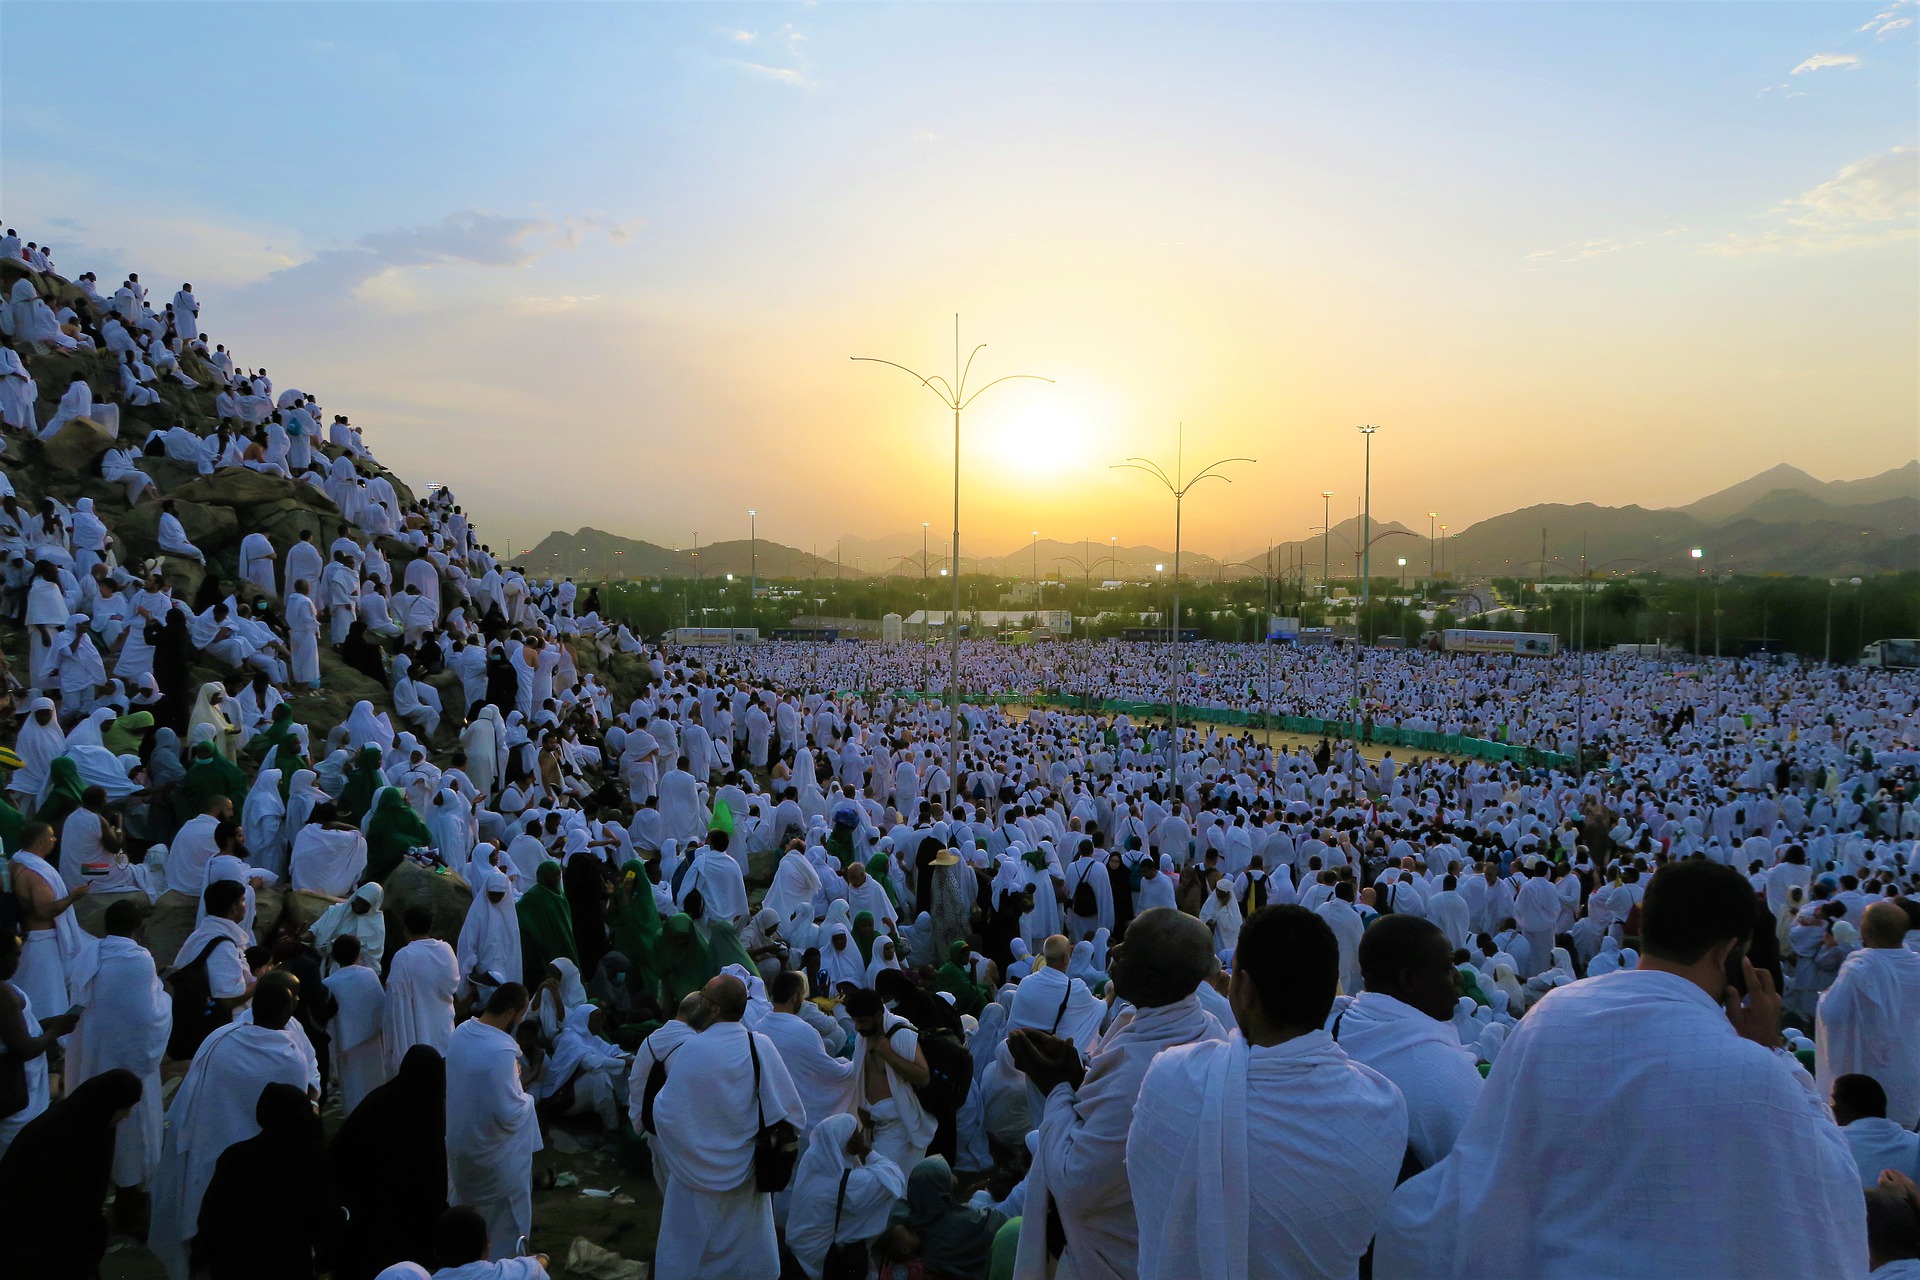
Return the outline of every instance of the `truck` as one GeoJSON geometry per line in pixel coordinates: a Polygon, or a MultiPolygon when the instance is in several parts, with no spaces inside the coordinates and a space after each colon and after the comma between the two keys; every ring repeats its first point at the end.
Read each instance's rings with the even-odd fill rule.
{"type": "Polygon", "coordinates": [[[706,626],[674,628],[667,636],[668,642],[677,646],[756,644],[760,638],[757,628],[745,627],[706,626]]]}
{"type": "Polygon", "coordinates": [[[1920,638],[1892,638],[1876,641],[1863,648],[1859,658],[1859,666],[1898,670],[1920,670],[1920,638]]]}
{"type": "Polygon", "coordinates": [[[1449,628],[1442,632],[1443,649],[1448,652],[1552,657],[1558,652],[1558,637],[1551,633],[1534,633],[1510,631],[1449,628]]]}

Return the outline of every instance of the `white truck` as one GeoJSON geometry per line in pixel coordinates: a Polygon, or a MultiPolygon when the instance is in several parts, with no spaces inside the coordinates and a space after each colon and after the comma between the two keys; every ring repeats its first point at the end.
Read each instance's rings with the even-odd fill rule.
{"type": "Polygon", "coordinates": [[[1920,638],[1890,638],[1871,643],[1862,650],[1859,660],[1860,666],[1902,670],[1920,669],[1920,638]]]}

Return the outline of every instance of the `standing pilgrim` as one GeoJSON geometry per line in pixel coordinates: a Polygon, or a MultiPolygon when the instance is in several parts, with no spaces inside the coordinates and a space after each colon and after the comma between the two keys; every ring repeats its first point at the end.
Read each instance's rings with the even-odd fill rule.
{"type": "Polygon", "coordinates": [[[769,1192],[759,1191],[754,1171],[758,1126],[784,1121],[803,1128],[806,1112],[774,1043],[742,1023],[748,1004],[746,987],[736,978],[724,974],[711,980],[703,991],[714,1012],[714,1022],[680,1048],[654,1108],[658,1132],[653,1149],[668,1169],[654,1273],[661,1280],[688,1280],[725,1275],[733,1280],[775,1280],[781,1271],[769,1192]]]}
{"type": "Polygon", "coordinates": [[[453,947],[432,936],[432,914],[425,906],[408,907],[403,917],[407,941],[395,953],[388,972],[383,1028],[383,1038],[388,1075],[396,1072],[408,1049],[419,1043],[427,1045],[446,1054],[455,1034],[455,998],[462,981],[453,947]]]}
{"type": "Polygon", "coordinates": [[[1084,1069],[1072,1043],[1033,1028],[1013,1032],[1008,1042],[1016,1063],[1046,1099],[1029,1174],[1015,1275],[1022,1280],[1050,1273],[1049,1224],[1057,1220],[1062,1230],[1059,1271],[1082,1280],[1117,1280],[1137,1274],[1139,1233],[1127,1169],[1127,1140],[1142,1082],[1157,1053],[1175,1046],[1223,1039],[1227,1032],[1200,1004],[1196,991],[1218,968],[1209,931],[1193,917],[1163,908],[1145,911],[1130,924],[1125,941],[1109,950],[1109,975],[1117,996],[1133,1007],[1095,1047],[1084,1069]]]}
{"type": "Polygon", "coordinates": [[[1169,1048],[1156,1057],[1146,1073],[1127,1142],[1127,1168],[1138,1219],[1141,1280],[1180,1277],[1276,1277],[1353,1275],[1379,1222],[1398,1173],[1407,1133],[1405,1104],[1390,1081],[1349,1059],[1323,1028],[1335,998],[1340,966],[1339,945],[1325,920],[1301,906],[1269,905],[1246,919],[1235,954],[1230,997],[1239,1032],[1227,1039],[1169,1048]]]}
{"type": "Polygon", "coordinates": [[[252,1022],[228,1024],[209,1035],[195,1054],[185,1078],[167,1110],[165,1139],[154,1187],[149,1245],[172,1280],[189,1280],[188,1246],[199,1222],[201,1202],[220,1155],[231,1146],[260,1132],[255,1109],[264,1086],[277,1082],[306,1090],[309,1074],[307,1061],[287,1031],[297,1002],[297,981],[277,971],[262,979],[253,999],[252,1022]]]}
{"type": "Polygon", "coordinates": [[[163,1106],[160,1069],[172,1024],[171,1001],[157,974],[153,955],[133,938],[141,922],[141,911],[133,901],[123,899],[108,906],[93,981],[76,987],[75,996],[86,1009],[74,1039],[71,1076],[76,1080],[88,1079],[116,1069],[127,1069],[138,1078],[144,1090],[131,1115],[117,1127],[112,1180],[124,1196],[152,1180],[161,1149],[163,1106]]]}
{"type": "Polygon", "coordinates": [[[1864,1074],[1876,1080],[1887,1094],[1887,1117],[1908,1130],[1920,1123],[1920,955],[1906,948],[1909,920],[1901,905],[1885,900],[1868,904],[1861,918],[1861,948],[1846,958],[1832,987],[1819,997],[1816,1037],[1816,1073],[1822,1094],[1831,1094],[1834,1079],[1846,1074],[1864,1074]]]}
{"type": "Polygon", "coordinates": [[[1846,1139],[1780,1039],[1781,1001],[1767,972],[1743,958],[1755,919],[1754,889],[1739,871],[1703,858],[1662,866],[1642,901],[1640,967],[1557,987],[1533,1006],[1499,1049],[1498,1065],[1447,1159],[1398,1187],[1377,1239],[1376,1273],[1383,1276],[1525,1276],[1553,1280],[1653,1276],[1866,1276],[1867,1250],[1857,1170],[1846,1139]],[[1738,966],[1748,990],[1744,998],[1726,982],[1729,962],[1738,966]],[[1622,1248],[1622,1222],[1639,1223],[1631,1248],[1622,1248]]]}
{"type": "Polygon", "coordinates": [[[519,1242],[532,1228],[532,1154],[543,1147],[533,1099],[520,1084],[520,1054],[512,1033],[527,1012],[527,991],[515,982],[497,987],[482,1013],[456,1028],[447,1055],[447,1154],[451,1201],[475,1207],[486,1220],[491,1254],[504,1259],[519,1253],[519,1242]]]}

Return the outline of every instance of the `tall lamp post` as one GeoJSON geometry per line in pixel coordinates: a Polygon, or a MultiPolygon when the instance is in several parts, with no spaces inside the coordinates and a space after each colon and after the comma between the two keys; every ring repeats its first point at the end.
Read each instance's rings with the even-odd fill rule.
{"type": "Polygon", "coordinates": [[[1032,547],[1033,566],[1035,589],[1035,610],[1037,623],[1042,601],[1042,588],[1038,560],[1038,531],[1034,530],[1031,535],[1033,540],[1032,547]]]}
{"type": "Polygon", "coordinates": [[[1333,495],[1332,491],[1322,491],[1323,499],[1323,572],[1322,576],[1323,598],[1330,598],[1330,500],[1333,495]]]}
{"type": "Polygon", "coordinates": [[[1169,787],[1177,786],[1178,691],[1181,663],[1179,617],[1180,568],[1183,500],[1186,492],[1210,477],[1232,482],[1219,469],[1234,462],[1254,463],[1256,459],[1245,457],[1231,457],[1210,463],[1186,480],[1182,481],[1184,432],[1183,423],[1177,426],[1176,465],[1171,477],[1157,464],[1143,457],[1131,457],[1121,464],[1112,464],[1112,469],[1135,469],[1152,476],[1172,494],[1175,500],[1175,550],[1171,620],[1173,647],[1170,680],[1170,730],[1168,742],[1169,787]]]}
{"type": "Polygon", "coordinates": [[[757,509],[749,509],[750,523],[750,589],[748,601],[748,625],[753,626],[755,604],[757,600],[757,509]]]}
{"type": "Polygon", "coordinates": [[[921,563],[923,582],[923,589],[928,576],[928,533],[930,522],[923,522],[923,547],[921,563]]]}
{"type": "Polygon", "coordinates": [[[947,764],[950,808],[956,801],[960,791],[957,763],[960,689],[959,618],[961,600],[960,585],[960,484],[962,412],[986,390],[1007,380],[1027,379],[1053,383],[1053,379],[1031,374],[1005,375],[984,384],[969,394],[965,383],[973,361],[986,344],[978,345],[961,364],[959,318],[956,312],[954,339],[954,374],[951,382],[941,375],[927,377],[899,363],[875,357],[850,357],[856,361],[881,363],[905,371],[952,409],[954,421],[954,484],[952,554],[953,606],[948,620],[950,653],[950,681],[947,700],[949,710],[947,764]]]}
{"type": "Polygon", "coordinates": [[[1434,588],[1435,572],[1435,523],[1437,519],[1437,512],[1429,511],[1428,514],[1430,523],[1429,546],[1429,568],[1428,588],[1431,592],[1434,588]]]}
{"type": "MultiPolygon", "coordinates": [[[[1702,582],[1698,575],[1704,571],[1696,565],[1696,602],[1693,635],[1693,649],[1697,657],[1701,656],[1701,622],[1702,582]]],[[[1702,548],[1696,547],[1689,550],[1689,557],[1696,562],[1702,561],[1705,553],[1702,548]]]]}

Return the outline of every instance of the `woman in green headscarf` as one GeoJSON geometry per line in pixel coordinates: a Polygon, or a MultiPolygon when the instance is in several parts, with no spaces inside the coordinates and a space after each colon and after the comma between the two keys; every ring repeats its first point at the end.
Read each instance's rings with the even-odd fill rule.
{"type": "Polygon", "coordinates": [[[139,754],[154,721],[152,713],[144,710],[139,710],[117,717],[102,733],[102,742],[106,749],[116,755],[139,754]]]}
{"type": "Polygon", "coordinates": [[[243,803],[248,788],[245,776],[239,768],[218,753],[212,741],[204,741],[193,747],[193,763],[187,768],[174,796],[175,814],[184,821],[201,814],[210,800],[216,796],[225,796],[233,802],[237,810],[243,803]]]}
{"type": "Polygon", "coordinates": [[[608,914],[611,949],[626,957],[630,967],[627,979],[627,990],[652,997],[658,977],[657,954],[662,924],[644,861],[636,858],[625,863],[615,887],[614,902],[608,914]]]}
{"type": "Polygon", "coordinates": [[[882,887],[893,907],[897,917],[901,911],[900,895],[889,875],[891,865],[889,857],[882,852],[868,859],[865,865],[868,875],[882,887]]]}
{"type": "Polygon", "coordinates": [[[871,964],[873,948],[878,939],[872,912],[862,911],[854,915],[851,929],[852,939],[859,949],[863,965],[871,964]]]}
{"type": "Polygon", "coordinates": [[[74,761],[70,757],[62,755],[52,760],[49,767],[49,780],[46,794],[36,809],[36,818],[52,825],[57,833],[64,818],[80,806],[84,788],[74,761]]]}
{"type": "Polygon", "coordinates": [[[702,915],[694,919],[695,928],[703,940],[709,964],[716,975],[730,965],[740,965],[750,973],[757,973],[757,967],[739,937],[738,929],[728,919],[705,916],[702,906],[702,915]]]}
{"type": "Polygon", "coordinates": [[[337,808],[342,821],[357,824],[364,818],[374,801],[380,788],[386,785],[381,769],[382,751],[377,745],[369,744],[362,747],[338,799],[337,808]]]}
{"type": "Polygon", "coordinates": [[[432,838],[425,823],[406,801],[404,794],[397,788],[389,786],[381,790],[366,830],[368,851],[367,878],[384,885],[386,878],[397,868],[410,848],[432,845],[432,838]]]}
{"type": "Polygon", "coordinates": [[[663,1011],[674,1011],[685,996],[698,990],[718,972],[711,963],[705,944],[689,915],[678,913],[664,920],[657,955],[663,1011]]]}
{"type": "Polygon", "coordinates": [[[270,725],[252,737],[242,750],[243,757],[255,761],[265,761],[272,751],[284,742],[294,742],[294,726],[291,707],[285,703],[279,703],[274,709],[270,725]]]}
{"type": "Polygon", "coordinates": [[[578,956],[573,933],[570,907],[561,888],[562,868],[558,862],[550,860],[541,863],[536,874],[536,883],[516,903],[525,983],[530,991],[545,980],[548,965],[557,958],[565,958],[578,964],[578,956]]]}
{"type": "Polygon", "coordinates": [[[950,945],[948,959],[935,973],[931,985],[936,992],[945,992],[953,997],[956,1011],[963,1015],[977,1015],[989,997],[985,987],[973,981],[967,969],[969,946],[964,940],[956,940],[950,945]]]}

